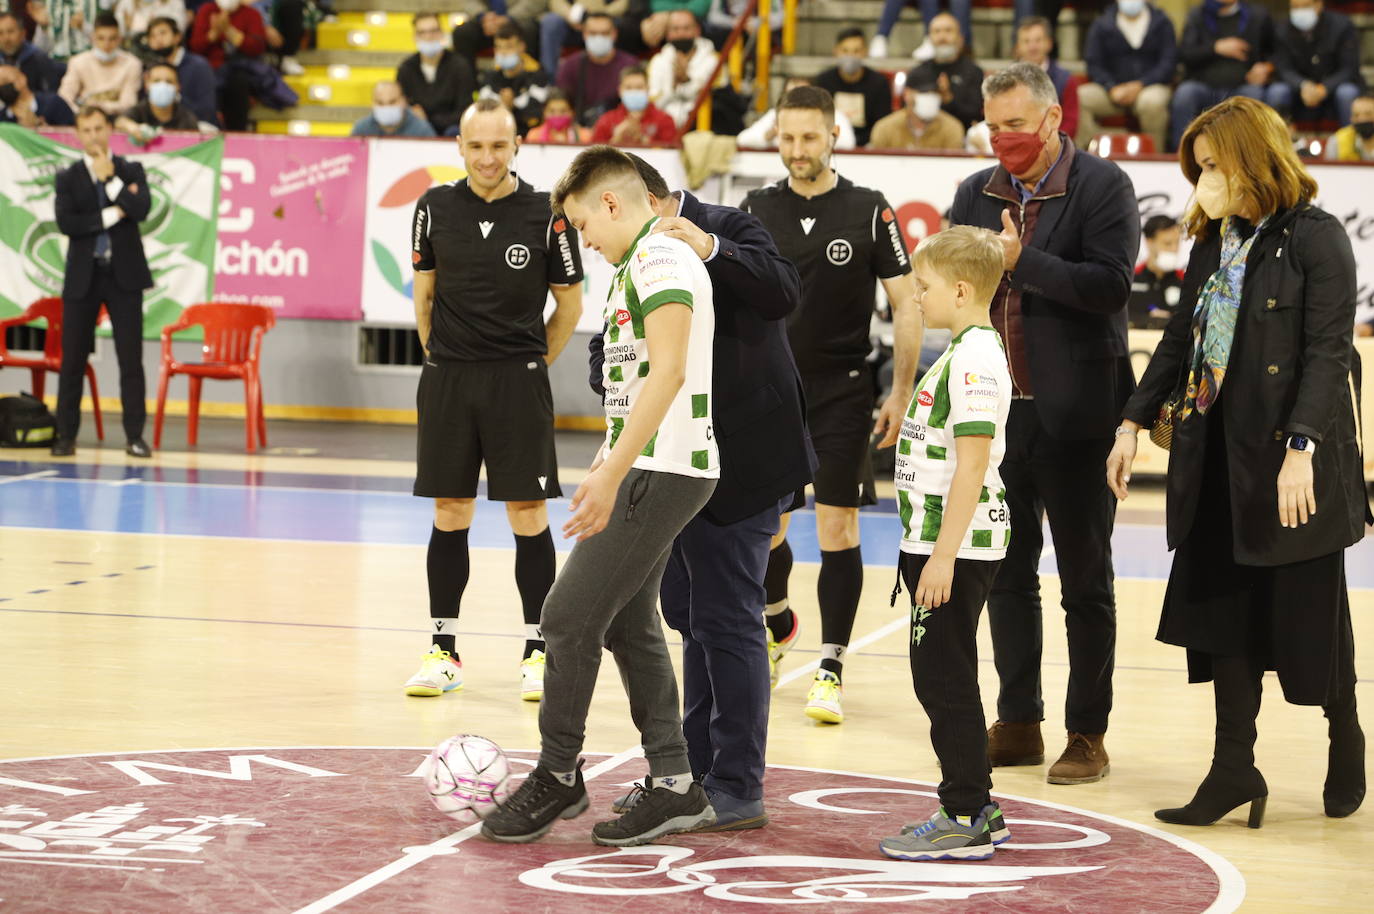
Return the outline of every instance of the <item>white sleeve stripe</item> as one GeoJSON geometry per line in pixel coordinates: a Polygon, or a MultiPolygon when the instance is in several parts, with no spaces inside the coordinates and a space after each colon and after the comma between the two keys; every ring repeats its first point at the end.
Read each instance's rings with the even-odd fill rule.
{"type": "Polygon", "coordinates": [[[879,208],[875,205],[873,212],[871,223],[871,240],[876,243],[876,228],[879,212],[879,208]]]}
{"type": "Polygon", "coordinates": [[[427,239],[430,237],[430,231],[432,224],[432,214],[429,206],[427,205],[425,209],[426,217],[424,232],[427,239]]]}

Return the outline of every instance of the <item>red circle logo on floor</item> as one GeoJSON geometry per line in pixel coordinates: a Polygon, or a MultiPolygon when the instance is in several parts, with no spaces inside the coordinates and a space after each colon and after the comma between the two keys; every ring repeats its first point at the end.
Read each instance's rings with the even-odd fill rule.
{"type": "MultiPolygon", "coordinates": [[[[1060,805],[998,796],[1013,837],[985,862],[900,862],[880,855],[877,842],[929,814],[936,794],[929,783],[843,772],[770,765],[767,774],[769,827],[734,833],[671,836],[652,846],[619,849],[596,846],[589,838],[592,823],[612,817],[609,803],[645,772],[643,760],[587,755],[591,809],[532,845],[497,845],[447,819],[430,805],[418,773],[428,750],[409,748],[248,748],[90,755],[0,762],[0,899],[24,910],[287,910],[310,914],[331,910],[584,911],[641,899],[654,912],[754,912],[818,904],[827,912],[864,909],[875,904],[906,912],[919,901],[943,912],[1005,910],[1028,914],[1066,909],[1126,912],[1218,912],[1236,910],[1244,896],[1244,882],[1231,864],[1201,847],[1156,829],[1060,805]]],[[[528,772],[533,754],[512,752],[515,769],[528,772]]]]}

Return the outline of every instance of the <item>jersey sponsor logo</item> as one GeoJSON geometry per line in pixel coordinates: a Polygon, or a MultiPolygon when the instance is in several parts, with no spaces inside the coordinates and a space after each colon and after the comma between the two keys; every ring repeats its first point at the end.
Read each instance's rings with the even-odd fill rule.
{"type": "Polygon", "coordinates": [[[926,437],[924,426],[917,422],[909,418],[904,418],[902,423],[901,432],[902,436],[918,441],[924,441],[926,437]]]}
{"type": "Polygon", "coordinates": [[[934,398],[931,392],[922,389],[917,396],[917,402],[922,406],[931,407],[934,402],[934,398]]]}
{"type": "Polygon", "coordinates": [[[624,309],[617,309],[615,318],[617,325],[623,326],[631,321],[631,315],[629,311],[624,309]]]}
{"type": "Polygon", "coordinates": [[[964,377],[965,385],[972,386],[987,385],[994,388],[994,394],[998,384],[996,378],[988,375],[983,375],[973,372],[966,372],[964,377]]]}
{"type": "Polygon", "coordinates": [[[528,247],[523,244],[518,243],[510,245],[506,250],[505,257],[506,264],[514,269],[522,269],[529,263],[531,256],[528,247]]]}
{"type": "Polygon", "coordinates": [[[544,489],[546,486],[548,478],[547,476],[538,476],[537,478],[540,489],[544,489]]]}
{"type": "Polygon", "coordinates": [[[884,222],[889,223],[893,222],[895,218],[894,214],[891,208],[889,207],[882,210],[881,217],[884,222]]]}
{"type": "Polygon", "coordinates": [[[486,239],[494,227],[494,222],[486,221],[479,221],[479,228],[481,231],[483,238],[486,239]]]}
{"type": "Polygon", "coordinates": [[[576,271],[573,258],[573,254],[567,231],[566,221],[559,219],[554,224],[553,228],[558,237],[558,248],[566,276],[572,277],[576,271]]]}
{"type": "Polygon", "coordinates": [[[816,222],[816,217],[808,217],[799,219],[805,235],[809,235],[816,222]]]}
{"type": "Polygon", "coordinates": [[[889,207],[884,211],[883,218],[886,223],[890,241],[898,263],[902,265],[907,265],[908,257],[903,245],[901,234],[889,207]]]}
{"type": "Polygon", "coordinates": [[[852,247],[846,239],[834,239],[826,246],[826,257],[832,265],[841,266],[847,264],[852,257],[853,251],[852,247]]]}
{"type": "Polygon", "coordinates": [[[566,231],[567,226],[565,219],[559,218],[553,223],[553,231],[560,233],[566,231]]]}
{"type": "Polygon", "coordinates": [[[417,209],[413,230],[412,246],[413,254],[413,262],[419,263],[421,257],[420,249],[421,247],[421,238],[427,235],[426,225],[429,214],[427,208],[417,209]]]}

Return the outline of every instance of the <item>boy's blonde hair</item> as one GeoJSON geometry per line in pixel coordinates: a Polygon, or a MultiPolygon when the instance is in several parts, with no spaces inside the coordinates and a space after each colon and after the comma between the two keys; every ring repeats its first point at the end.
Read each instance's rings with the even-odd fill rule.
{"type": "Polygon", "coordinates": [[[913,261],[932,270],[951,283],[963,281],[971,285],[981,304],[989,304],[1002,279],[1004,258],[1003,247],[997,234],[989,230],[967,225],[957,225],[927,237],[918,245],[913,254],[913,261]]]}

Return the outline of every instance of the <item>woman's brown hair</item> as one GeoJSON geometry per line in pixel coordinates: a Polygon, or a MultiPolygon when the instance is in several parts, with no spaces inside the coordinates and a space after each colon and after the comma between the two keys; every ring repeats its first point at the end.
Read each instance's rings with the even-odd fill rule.
{"type": "MultiPolygon", "coordinates": [[[[1179,145],[1180,168],[1194,186],[1203,171],[1194,154],[1195,138],[1204,135],[1209,139],[1217,168],[1232,180],[1235,191],[1256,202],[1259,215],[1267,215],[1311,201],[1317,193],[1317,183],[1306,170],[1293,148],[1287,127],[1275,110],[1265,103],[1243,96],[1234,96],[1205,111],[1189,124],[1179,145]]],[[[1191,238],[1204,238],[1210,220],[1193,199],[1182,223],[1191,238]]]]}

